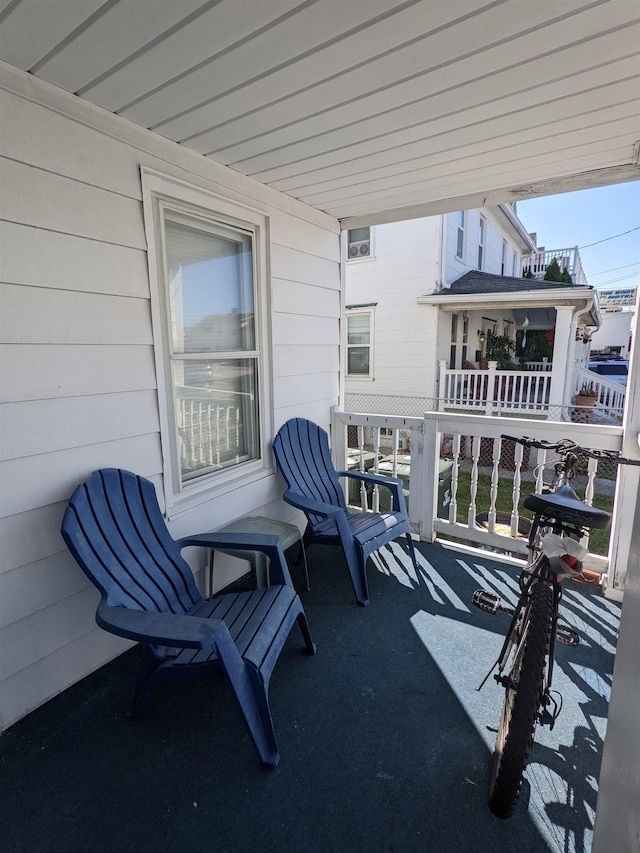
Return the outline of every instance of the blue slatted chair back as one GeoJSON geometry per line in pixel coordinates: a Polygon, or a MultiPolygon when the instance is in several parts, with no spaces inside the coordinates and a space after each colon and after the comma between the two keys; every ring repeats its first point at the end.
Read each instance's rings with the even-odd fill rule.
{"type": "MultiPolygon", "coordinates": [[[[305,419],[297,418],[288,421],[280,428],[272,444],[278,465],[291,491],[304,496],[346,509],[346,505],[342,488],[331,458],[327,432],[316,424],[305,419]]],[[[324,522],[322,517],[310,515],[309,520],[312,526],[324,522]]]]}
{"type": "Polygon", "coordinates": [[[168,531],[159,507],[153,483],[128,471],[111,468],[94,472],[90,479],[76,489],[65,513],[61,530],[65,542],[85,573],[100,590],[108,604],[149,611],[185,614],[202,601],[189,566],[180,555],[179,547],[168,531]]]}

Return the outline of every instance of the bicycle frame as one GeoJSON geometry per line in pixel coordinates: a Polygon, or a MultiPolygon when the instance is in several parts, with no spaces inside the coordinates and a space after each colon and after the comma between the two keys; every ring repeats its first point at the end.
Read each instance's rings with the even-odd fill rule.
{"type": "MultiPolygon", "coordinates": [[[[547,667],[543,694],[547,698],[552,684],[555,652],[555,644],[559,613],[559,606],[562,595],[561,585],[546,556],[532,540],[539,528],[535,518],[532,527],[530,545],[530,559],[519,578],[521,593],[513,613],[498,659],[488,674],[497,666],[499,672],[493,677],[501,686],[506,687],[509,680],[503,673],[509,661],[514,644],[520,641],[519,631],[526,619],[526,612],[530,602],[530,588],[532,583],[540,580],[552,587],[553,593],[553,606],[550,645],[547,658],[547,667]]],[[[539,721],[552,727],[555,717],[546,720],[543,715],[539,721]]]]}

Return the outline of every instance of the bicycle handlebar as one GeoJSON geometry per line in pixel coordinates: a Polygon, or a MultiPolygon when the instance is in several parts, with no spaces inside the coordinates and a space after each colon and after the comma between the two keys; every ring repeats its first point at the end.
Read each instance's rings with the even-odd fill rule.
{"type": "Polygon", "coordinates": [[[503,434],[502,433],[501,438],[511,440],[524,446],[557,451],[562,454],[573,453],[597,459],[606,459],[619,464],[640,465],[640,460],[629,459],[619,456],[615,451],[597,450],[593,450],[581,447],[575,442],[570,439],[561,439],[555,442],[544,440],[528,438],[527,436],[519,437],[503,434]]]}

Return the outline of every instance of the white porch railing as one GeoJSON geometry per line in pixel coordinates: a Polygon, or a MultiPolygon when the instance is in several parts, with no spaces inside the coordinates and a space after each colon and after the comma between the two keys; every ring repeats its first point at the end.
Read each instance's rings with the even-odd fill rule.
{"type": "Polygon", "coordinates": [[[552,363],[546,359],[536,362],[532,361],[524,362],[524,366],[527,371],[552,371],[552,363]]]}
{"type": "Polygon", "coordinates": [[[573,391],[575,395],[583,385],[592,387],[596,394],[595,400],[599,411],[612,417],[621,417],[624,407],[627,388],[619,383],[607,379],[589,370],[575,367],[573,379],[573,391]]]}
{"type": "Polygon", "coordinates": [[[495,362],[490,362],[487,370],[460,369],[452,370],[448,368],[447,361],[440,361],[439,365],[438,406],[440,410],[451,410],[482,411],[488,414],[507,413],[534,414],[545,415],[548,411],[552,374],[547,369],[518,371],[514,370],[498,370],[495,362]]]}
{"type": "MultiPolygon", "coordinates": [[[[539,465],[545,461],[544,451],[531,452],[528,460],[522,446],[499,438],[503,432],[517,436],[531,435],[553,441],[568,437],[568,424],[512,418],[508,421],[484,415],[428,412],[421,418],[343,412],[335,409],[332,418],[332,444],[336,467],[346,469],[350,443],[350,464],[404,478],[410,525],[422,541],[434,541],[439,534],[522,557],[526,554],[526,539],[521,535],[522,527],[519,507],[524,480],[534,481],[536,489],[541,487],[539,465]],[[379,452],[381,428],[394,435],[390,454],[381,460],[379,452]],[[400,432],[410,434],[410,455],[397,456],[397,437],[400,432]],[[445,452],[450,461],[446,497],[443,488],[441,459],[445,452]],[[498,511],[498,498],[507,494],[509,510],[498,511]],[[462,498],[462,478],[466,481],[462,498]]],[[[570,437],[584,447],[620,452],[622,444],[622,429],[618,426],[570,424],[570,437]]],[[[597,490],[598,462],[591,459],[584,479],[585,501],[591,503],[597,490]]],[[[606,573],[609,557],[590,553],[584,562],[587,567],[606,573]]],[[[384,508],[382,496],[376,492],[371,496],[356,494],[350,502],[356,505],[368,497],[374,505],[384,508]]]]}

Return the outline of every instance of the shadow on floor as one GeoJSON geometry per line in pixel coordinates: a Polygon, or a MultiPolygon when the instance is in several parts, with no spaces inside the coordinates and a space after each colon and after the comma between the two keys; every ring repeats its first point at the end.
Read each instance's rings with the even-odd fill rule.
{"type": "Polygon", "coordinates": [[[401,546],[394,543],[369,562],[371,605],[363,609],[355,604],[340,550],[316,545],[308,551],[312,590],[301,594],[319,650],[314,658],[301,653],[302,641],[294,629],[273,675],[270,696],[282,761],[274,772],[260,766],[225,680],[161,686],[135,723],[124,718],[139,651],[129,651],[13,726],[0,740],[2,847],[5,853],[112,851],[332,853],[503,851],[589,851],[619,611],[594,588],[567,588],[564,615],[584,640],[578,648],[558,651],[557,686],[564,696],[564,709],[553,732],[540,731],[517,812],[507,823],[496,820],[486,808],[486,786],[501,695],[492,681],[479,693],[474,690],[497,656],[506,622],[471,608],[471,592],[482,584],[507,598],[515,592],[515,570],[488,559],[474,560],[438,546],[419,545],[420,573],[416,576],[401,546]]]}

